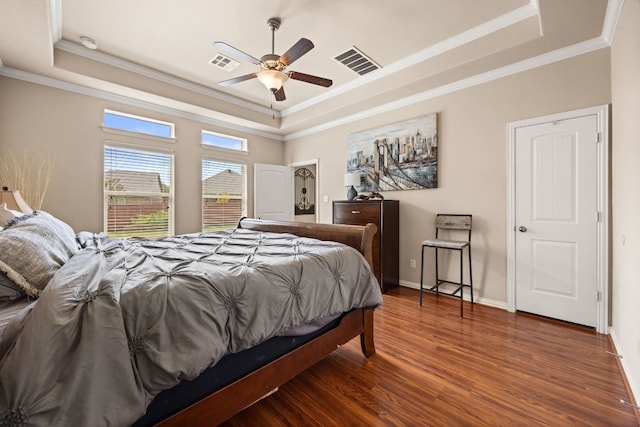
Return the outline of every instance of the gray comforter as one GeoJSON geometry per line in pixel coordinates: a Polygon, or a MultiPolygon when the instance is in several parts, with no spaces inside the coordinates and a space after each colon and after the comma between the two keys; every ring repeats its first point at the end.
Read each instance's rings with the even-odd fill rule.
{"type": "Polygon", "coordinates": [[[243,350],[297,325],[356,307],[377,306],[382,302],[379,286],[364,259],[356,250],[342,245],[288,235],[241,230],[181,236],[156,241],[97,238],[87,240],[86,247],[75,254],[53,277],[37,302],[7,327],[0,343],[0,425],[77,426],[126,426],[141,416],[154,396],[184,379],[191,379],[225,355],[243,350]]]}

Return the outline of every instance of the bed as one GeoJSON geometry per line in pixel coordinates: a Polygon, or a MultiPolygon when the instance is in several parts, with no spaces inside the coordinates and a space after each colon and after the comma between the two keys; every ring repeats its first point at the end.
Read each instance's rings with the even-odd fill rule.
{"type": "Polygon", "coordinates": [[[136,239],[119,240],[84,232],[70,237],[70,227],[42,211],[0,231],[0,245],[15,245],[3,254],[0,267],[6,278],[20,282],[20,274],[7,274],[12,254],[31,244],[30,239],[20,247],[9,234],[39,221],[54,227],[45,234],[38,228],[33,237],[38,248],[43,233],[50,253],[46,260],[57,267],[48,279],[38,268],[23,269],[29,280],[19,283],[27,295],[0,333],[0,424],[67,425],[217,425],[267,394],[354,337],[360,336],[363,353],[368,357],[375,352],[373,337],[373,311],[382,302],[379,286],[370,270],[371,246],[375,226],[324,225],[243,219],[235,231],[219,233],[199,233],[152,241],[136,239]],[[245,372],[234,367],[242,357],[254,358],[245,372]],[[239,288],[223,285],[222,270],[231,282],[240,282],[239,288]],[[180,400],[174,396],[190,396],[173,408],[164,403],[180,400]],[[50,243],[61,235],[68,237],[60,245],[50,243]],[[255,294],[261,303],[248,303],[250,294],[255,294]],[[284,267],[287,259],[296,266],[292,271],[284,267]],[[298,333],[320,319],[321,325],[298,333]],[[321,301],[312,301],[312,294],[319,294],[321,301]],[[198,382],[198,393],[190,393],[198,382]],[[222,319],[212,319],[224,312],[222,319]]]}

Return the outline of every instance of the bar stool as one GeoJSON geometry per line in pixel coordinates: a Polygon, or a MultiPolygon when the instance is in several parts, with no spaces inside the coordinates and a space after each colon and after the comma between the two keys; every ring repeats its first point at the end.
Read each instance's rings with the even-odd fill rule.
{"type": "Polygon", "coordinates": [[[436,218],[435,229],[435,238],[422,241],[421,275],[420,280],[420,306],[422,306],[423,288],[424,258],[425,248],[435,248],[436,284],[433,286],[424,290],[435,292],[437,294],[442,293],[446,295],[455,296],[459,291],[460,303],[460,316],[463,317],[463,291],[465,287],[470,288],[471,302],[474,303],[471,263],[471,233],[472,215],[464,214],[438,214],[436,218]],[[460,278],[459,282],[455,282],[443,279],[440,279],[438,268],[438,250],[449,250],[458,251],[460,255],[460,278]],[[447,240],[438,238],[440,230],[446,230],[467,232],[467,240],[447,240]],[[463,252],[464,248],[468,248],[469,268],[469,284],[463,283],[463,252]],[[455,289],[449,292],[439,290],[440,285],[444,283],[458,285],[455,289]]]}

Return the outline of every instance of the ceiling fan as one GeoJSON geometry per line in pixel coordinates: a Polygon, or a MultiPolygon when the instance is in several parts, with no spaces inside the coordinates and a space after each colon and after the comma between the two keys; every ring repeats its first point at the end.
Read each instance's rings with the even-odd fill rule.
{"type": "Polygon", "coordinates": [[[276,101],[284,101],[286,98],[283,85],[289,78],[329,88],[332,84],[332,80],[294,71],[286,71],[286,68],[299,58],[315,47],[314,44],[306,38],[302,38],[297,42],[286,52],[280,56],[274,53],[275,45],[275,32],[279,27],[282,21],[278,18],[270,18],[267,23],[272,33],[272,47],[271,54],[267,54],[258,59],[224,42],[218,41],[214,42],[214,46],[221,51],[237,58],[244,60],[262,67],[262,71],[249,74],[226,80],[219,82],[220,85],[227,86],[247,80],[256,78],[268,88],[274,95],[276,101]]]}

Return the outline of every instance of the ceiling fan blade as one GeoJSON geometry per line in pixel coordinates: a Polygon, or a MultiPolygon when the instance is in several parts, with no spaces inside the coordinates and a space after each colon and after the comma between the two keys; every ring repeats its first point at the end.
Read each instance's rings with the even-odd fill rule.
{"type": "Polygon", "coordinates": [[[293,71],[291,71],[286,74],[292,79],[293,79],[309,83],[314,84],[325,87],[329,87],[333,84],[332,80],[320,77],[302,73],[293,71]]]}
{"type": "Polygon", "coordinates": [[[222,52],[236,57],[257,65],[261,65],[262,61],[232,46],[231,46],[224,42],[217,41],[213,43],[215,47],[222,52]]]}
{"type": "Polygon", "coordinates": [[[290,65],[296,60],[305,54],[309,51],[314,48],[314,44],[309,40],[305,38],[302,38],[297,42],[286,52],[280,57],[280,62],[286,66],[290,65]]]}
{"type": "Polygon", "coordinates": [[[274,92],[275,100],[278,101],[282,101],[286,100],[286,98],[284,90],[284,86],[283,85],[280,89],[274,92]]]}
{"type": "Polygon", "coordinates": [[[258,73],[252,73],[250,74],[244,75],[230,79],[219,82],[218,83],[219,85],[224,86],[229,86],[233,84],[237,83],[251,79],[256,78],[258,73]]]}

